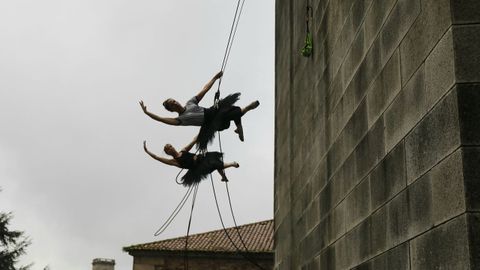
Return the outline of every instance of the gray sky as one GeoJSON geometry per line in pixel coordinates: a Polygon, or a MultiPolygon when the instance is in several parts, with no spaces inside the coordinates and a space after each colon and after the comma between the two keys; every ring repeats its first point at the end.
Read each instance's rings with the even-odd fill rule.
{"type": "MultiPolygon", "coordinates": [[[[163,145],[168,142],[180,147],[188,143],[199,129],[192,127],[173,127],[160,124],[145,116],[137,103],[142,98],[150,110],[158,114],[169,115],[160,105],[165,98],[174,97],[183,102],[195,94],[220,68],[236,1],[214,0],[193,1],[59,0],[0,0],[0,185],[4,191],[0,193],[0,211],[14,211],[11,228],[25,231],[34,240],[22,262],[34,262],[33,270],[49,265],[51,269],[88,270],[94,257],[114,258],[117,262],[116,270],[132,269],[131,257],[120,250],[124,246],[183,235],[187,228],[188,208],[159,239],[152,235],[168,216],[185,192],[185,188],[175,185],[174,179],[178,170],[158,163],[144,154],[141,143],[146,138],[152,151],[162,155],[163,145]]],[[[227,161],[239,161],[241,168],[227,170],[237,221],[241,224],[273,218],[273,130],[274,0],[247,1],[222,85],[222,95],[241,90],[240,106],[259,98],[262,106],[244,117],[245,142],[241,143],[231,129],[221,135],[227,161]]],[[[200,186],[193,222],[192,233],[220,228],[209,181],[200,186]]],[[[217,185],[225,217],[228,213],[223,185],[217,185]]],[[[205,106],[210,106],[215,88],[201,103],[205,106]]],[[[218,149],[216,142],[210,149],[218,149]]],[[[231,219],[227,218],[227,224],[232,225],[231,219]]]]}

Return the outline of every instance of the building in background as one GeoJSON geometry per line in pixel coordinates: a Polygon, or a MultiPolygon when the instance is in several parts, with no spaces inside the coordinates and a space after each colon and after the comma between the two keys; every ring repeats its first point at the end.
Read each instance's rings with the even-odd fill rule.
{"type": "Polygon", "coordinates": [[[115,262],[115,260],[111,259],[109,259],[97,258],[93,260],[92,265],[92,270],[114,270],[115,262]]]}
{"type": "Polygon", "coordinates": [[[245,245],[248,249],[248,253],[239,253],[237,249],[231,242],[223,229],[209,232],[192,235],[188,237],[188,252],[185,251],[185,245],[186,237],[182,237],[125,247],[124,251],[128,252],[134,258],[133,263],[133,270],[167,270],[184,269],[186,255],[188,255],[188,269],[193,270],[256,270],[260,268],[253,263],[259,264],[262,268],[270,270],[273,269],[274,258],[273,245],[273,220],[272,220],[243,225],[238,227],[238,231],[234,228],[227,228],[226,231],[238,248],[244,250],[242,243],[238,236],[238,232],[244,241],[245,245]]]}

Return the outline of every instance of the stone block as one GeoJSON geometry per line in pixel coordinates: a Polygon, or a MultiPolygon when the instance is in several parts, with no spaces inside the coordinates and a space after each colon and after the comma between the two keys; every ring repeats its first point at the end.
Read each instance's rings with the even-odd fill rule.
{"type": "Polygon", "coordinates": [[[348,247],[349,245],[346,240],[346,237],[342,237],[334,244],[335,246],[336,254],[335,259],[335,263],[336,269],[349,269],[349,267],[351,263],[351,258],[348,253],[348,247]]]}
{"type": "Polygon", "coordinates": [[[326,217],[332,208],[333,207],[332,202],[332,182],[329,182],[321,192],[320,191],[319,198],[319,210],[320,208],[319,214],[320,220],[321,220],[326,217]]]}
{"type": "Polygon", "coordinates": [[[480,47],[477,45],[480,44],[480,25],[474,24],[476,25],[454,26],[453,29],[453,35],[455,55],[455,67],[457,82],[463,83],[464,82],[480,82],[480,47]]]}
{"type": "Polygon", "coordinates": [[[350,193],[346,199],[346,209],[345,218],[346,228],[348,232],[350,230],[363,220],[370,214],[371,207],[370,206],[370,182],[366,178],[350,193]]]}
{"type": "Polygon", "coordinates": [[[355,155],[351,154],[346,160],[344,163],[340,172],[340,178],[342,179],[343,183],[344,190],[344,194],[347,194],[351,192],[360,179],[357,178],[355,174],[356,170],[356,164],[355,155]]]}
{"type": "Polygon", "coordinates": [[[350,258],[350,267],[359,265],[362,262],[368,259],[372,255],[371,240],[372,233],[371,226],[371,222],[369,218],[351,230],[346,236],[347,254],[350,258]]]}
{"type": "Polygon", "coordinates": [[[331,213],[330,217],[328,221],[329,231],[330,232],[329,237],[329,241],[330,245],[332,243],[341,237],[341,236],[345,234],[346,230],[345,219],[346,205],[345,201],[344,201],[335,208],[331,213]]]}
{"type": "Polygon", "coordinates": [[[460,133],[458,119],[457,92],[452,90],[446,97],[437,104],[434,108],[418,125],[406,138],[407,179],[408,183],[412,182],[432,167],[439,161],[450,153],[460,145],[460,133]]]}
{"type": "Polygon", "coordinates": [[[331,182],[332,190],[331,203],[332,209],[335,208],[340,201],[343,200],[346,194],[345,191],[343,179],[339,176],[341,176],[341,170],[340,170],[332,177],[331,182]]]}
{"type": "Polygon", "coordinates": [[[372,84],[367,94],[368,120],[369,126],[373,125],[379,117],[383,114],[385,110],[395,97],[401,89],[400,67],[399,56],[398,50],[394,54],[390,60],[386,65],[383,70],[377,78],[372,84]]]}
{"type": "Polygon", "coordinates": [[[343,132],[345,137],[345,141],[346,153],[344,154],[350,154],[360,141],[364,137],[368,130],[368,122],[367,103],[362,101],[359,105],[348,122],[343,132]]]}
{"type": "Polygon", "coordinates": [[[325,219],[321,220],[319,224],[313,229],[311,233],[310,233],[315,240],[316,242],[316,247],[315,251],[317,252],[327,247],[328,243],[329,232],[328,231],[328,221],[325,217],[325,219]]]}
{"type": "Polygon", "coordinates": [[[408,198],[406,192],[402,192],[389,203],[386,208],[387,213],[387,217],[386,221],[387,225],[387,248],[393,247],[404,241],[408,239],[408,230],[409,224],[408,215],[408,198]]]}
{"type": "Polygon", "coordinates": [[[373,126],[367,134],[359,144],[355,150],[356,162],[356,176],[360,179],[366,176],[385,155],[384,134],[384,122],[382,117],[373,126]]]}
{"type": "Polygon", "coordinates": [[[336,253],[335,246],[329,246],[319,255],[320,257],[320,268],[318,269],[336,269],[335,262],[336,253]]]}
{"type": "MultiPolygon", "coordinates": [[[[371,67],[376,63],[380,61],[380,59],[377,59],[371,56],[376,50],[371,50],[367,55],[356,71],[356,72],[350,83],[354,89],[355,93],[355,105],[360,104],[364,98],[365,94],[367,91],[370,82],[373,78],[373,72],[371,67]]],[[[378,47],[374,47],[371,49],[375,49],[378,47]]]]}
{"type": "Polygon", "coordinates": [[[431,108],[447,91],[451,89],[455,82],[454,58],[452,30],[448,30],[425,61],[425,79],[426,101],[428,108],[431,108]]]}
{"type": "Polygon", "coordinates": [[[364,24],[365,24],[365,40],[366,46],[368,49],[376,38],[379,33],[381,28],[392,8],[396,2],[395,0],[374,0],[371,7],[368,12],[366,16],[364,24]]]}
{"type": "Polygon", "coordinates": [[[354,231],[352,232],[358,235],[359,243],[358,247],[359,257],[359,262],[362,262],[372,257],[372,245],[371,247],[372,239],[371,241],[372,236],[371,221],[370,219],[366,219],[365,221],[361,223],[351,231],[354,231]]]}
{"type": "Polygon", "coordinates": [[[480,22],[480,2],[477,0],[464,0],[460,1],[451,1],[453,24],[471,24],[480,22]]]}
{"type": "Polygon", "coordinates": [[[421,10],[420,0],[398,0],[384,25],[379,37],[381,45],[381,55],[382,63],[384,63],[388,60],[400,43],[404,38],[407,32],[415,21],[421,10]]]}
{"type": "Polygon", "coordinates": [[[480,84],[457,84],[458,98],[459,113],[460,121],[460,125],[462,145],[475,146],[480,145],[480,126],[477,124],[480,123],[480,84]]]}
{"type": "Polygon", "coordinates": [[[476,214],[472,214],[468,215],[468,223],[470,255],[471,261],[471,269],[479,269],[480,267],[480,214],[478,213],[474,213],[476,214]]]}
{"type": "Polygon", "coordinates": [[[476,147],[462,148],[463,162],[463,170],[465,186],[465,196],[467,211],[473,211],[480,212],[480,171],[479,167],[480,161],[480,148],[476,147]]]}
{"type": "Polygon", "coordinates": [[[343,69],[348,71],[349,72],[345,75],[346,77],[347,78],[351,78],[355,73],[355,72],[362,62],[367,51],[367,48],[365,48],[364,32],[364,28],[361,28],[353,43],[351,48],[346,57],[344,65],[348,66],[349,67],[345,69],[343,69]]]}
{"type": "MultiPolygon", "coordinates": [[[[331,63],[333,72],[336,74],[339,70],[352,43],[356,35],[356,29],[353,28],[353,19],[350,15],[347,19],[338,39],[337,39],[332,56],[331,63]]],[[[342,77],[342,82],[344,82],[343,79],[342,77]]]]}
{"type": "Polygon", "coordinates": [[[312,230],[318,225],[319,221],[319,199],[320,198],[316,197],[307,209],[306,215],[307,221],[307,230],[308,232],[312,230]]]}
{"type": "Polygon", "coordinates": [[[422,11],[417,19],[405,37],[400,46],[401,53],[402,73],[402,81],[407,82],[412,75],[424,61],[432,49],[437,43],[451,25],[450,0],[421,0],[422,7],[422,11]]]}
{"type": "Polygon", "coordinates": [[[440,224],[466,211],[464,179],[462,164],[462,154],[460,148],[432,169],[429,173],[432,183],[433,209],[433,217],[434,225],[440,224]]]}
{"type": "Polygon", "coordinates": [[[388,251],[373,259],[353,269],[356,270],[386,270],[384,269],[393,270],[410,270],[409,263],[409,247],[407,243],[406,243],[388,251]]]}
{"type": "Polygon", "coordinates": [[[417,181],[409,186],[407,191],[408,205],[407,203],[408,211],[408,238],[412,238],[429,229],[433,227],[433,208],[432,181],[428,174],[422,177],[417,181]]]}
{"type": "Polygon", "coordinates": [[[470,264],[468,242],[467,215],[462,215],[410,241],[411,265],[411,270],[438,269],[471,269],[470,264]]]}
{"type": "Polygon", "coordinates": [[[371,247],[372,255],[375,256],[387,250],[387,207],[383,207],[369,217],[371,224],[371,247]]]}
{"type": "Polygon", "coordinates": [[[371,203],[372,210],[375,210],[384,204],[406,187],[405,153],[405,149],[403,141],[393,150],[392,150],[380,164],[374,169],[370,175],[371,203]]]}
{"type": "Polygon", "coordinates": [[[424,68],[422,67],[417,72],[410,81],[401,91],[394,100],[389,108],[386,110],[385,114],[386,134],[385,139],[387,152],[391,150],[420,120],[427,111],[426,104],[425,81],[424,68]]]}
{"type": "Polygon", "coordinates": [[[325,186],[327,182],[326,160],[327,159],[322,159],[319,164],[315,172],[312,182],[312,196],[316,197],[325,186]]]}

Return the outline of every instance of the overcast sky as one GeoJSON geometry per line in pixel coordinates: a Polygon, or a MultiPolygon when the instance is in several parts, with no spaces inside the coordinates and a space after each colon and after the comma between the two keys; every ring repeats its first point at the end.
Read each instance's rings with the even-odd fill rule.
{"type": "MultiPolygon", "coordinates": [[[[169,115],[161,105],[164,99],[174,97],[183,103],[198,92],[220,68],[236,3],[236,0],[205,0],[201,1],[149,0],[0,0],[0,188],[0,211],[12,211],[14,215],[10,228],[24,230],[33,242],[21,263],[34,263],[33,270],[41,269],[49,264],[52,270],[90,270],[92,258],[102,257],[116,259],[116,270],[131,270],[133,258],[120,250],[125,246],[185,235],[189,209],[184,210],[167,231],[159,237],[152,236],[177,204],[187,189],[173,182],[178,170],[161,164],[151,159],[143,152],[142,141],[147,140],[152,151],[163,155],[163,145],[167,142],[179,147],[186,145],[199,130],[194,127],[175,127],[163,125],[150,119],[141,111],[138,101],[142,99],[150,110],[158,114],[169,115]]],[[[238,161],[242,167],[227,170],[236,217],[239,224],[269,219],[273,217],[273,156],[274,0],[247,1],[222,85],[222,95],[237,91],[243,92],[239,105],[245,105],[258,98],[262,106],[244,116],[245,143],[241,143],[231,129],[221,134],[226,161],[238,161]]],[[[209,182],[203,182],[200,186],[191,233],[219,229],[220,225],[209,182]]],[[[224,216],[229,214],[223,186],[215,174],[224,216]]],[[[207,107],[212,104],[213,89],[201,103],[207,107]]],[[[227,218],[227,225],[232,225],[231,219],[227,218]]],[[[216,142],[210,149],[218,149],[216,142]]]]}

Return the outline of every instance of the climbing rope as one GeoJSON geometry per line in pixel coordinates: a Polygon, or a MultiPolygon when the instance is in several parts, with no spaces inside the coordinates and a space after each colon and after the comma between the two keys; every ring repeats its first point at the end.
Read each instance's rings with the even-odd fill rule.
{"type": "MultiPolygon", "coordinates": [[[[231,50],[236,34],[238,26],[243,9],[245,0],[238,0],[234,18],[231,29],[224,56],[222,63],[221,69],[222,73],[225,69],[230,55],[231,50]]],[[[221,212],[219,206],[215,188],[212,175],[210,174],[213,192],[217,209],[219,216],[224,232],[231,243],[242,256],[248,261],[260,269],[265,269],[244,254],[242,252],[235,243],[226,229],[221,212]]],[[[229,203],[230,209],[234,223],[237,234],[247,254],[249,251],[240,233],[235,217],[232,204],[231,199],[230,193],[228,187],[228,182],[225,182],[229,203]]],[[[217,107],[220,99],[220,92],[222,77],[221,77],[218,84],[218,88],[214,98],[214,103],[217,107]]],[[[222,145],[221,140],[221,134],[218,130],[219,148],[221,153],[223,153],[222,145]]],[[[222,163],[223,161],[223,155],[222,157],[222,163]]]]}
{"type": "MultiPolygon", "coordinates": [[[[217,210],[223,229],[224,232],[227,237],[232,245],[233,245],[238,253],[246,260],[260,269],[265,270],[263,267],[246,255],[246,253],[241,250],[236,244],[228,232],[225,226],[221,212],[219,206],[218,199],[217,197],[212,175],[210,174],[211,183],[217,210]]],[[[239,238],[242,239],[241,235],[239,233],[239,238]]],[[[238,232],[238,228],[236,225],[236,229],[238,232]]],[[[240,241],[244,244],[243,240],[240,241]]]]}
{"type": "MultiPolygon", "coordinates": [[[[221,66],[221,71],[224,72],[229,58],[234,39],[235,39],[236,34],[241,15],[243,11],[245,0],[238,0],[233,21],[232,20],[232,25],[230,31],[230,32],[221,66]]],[[[215,94],[214,100],[214,104],[217,105],[220,98],[220,89],[222,81],[223,75],[219,80],[217,91],[215,94]]]]}
{"type": "Polygon", "coordinates": [[[196,200],[197,193],[198,191],[199,183],[195,183],[193,186],[194,192],[193,196],[192,203],[189,220],[187,230],[185,241],[185,245],[184,256],[185,254],[184,261],[184,269],[188,270],[189,265],[188,264],[188,240],[190,231],[193,212],[196,200]]]}
{"type": "MultiPolygon", "coordinates": [[[[242,257],[260,269],[265,270],[263,267],[246,255],[249,251],[240,233],[235,217],[227,181],[225,184],[229,202],[230,210],[237,234],[245,250],[245,253],[238,247],[231,237],[226,228],[223,219],[219,206],[216,192],[213,180],[212,174],[210,174],[211,183],[218,214],[225,234],[231,243],[242,257]]],[[[162,233],[170,224],[184,206],[193,191],[193,196],[185,243],[184,269],[188,269],[188,240],[195,203],[199,184],[197,183],[192,186],[190,186],[185,195],[167,220],[155,234],[157,236],[162,233]]],[[[231,50],[237,31],[241,15],[243,11],[245,0],[238,0],[235,13],[226,47],[224,56],[221,67],[221,71],[224,72],[229,59],[231,50]]],[[[214,98],[214,106],[217,106],[220,99],[220,90],[222,81],[222,77],[220,77],[217,91],[214,98]]],[[[220,152],[223,153],[221,141],[221,134],[218,130],[218,135],[220,152]]],[[[183,168],[177,175],[175,180],[177,184],[183,184],[177,180],[183,170],[183,168]]],[[[223,155],[221,158],[223,164],[223,155]]]]}
{"type": "Polygon", "coordinates": [[[154,234],[154,236],[157,236],[163,233],[173,221],[180,211],[184,206],[186,202],[190,196],[193,190],[193,186],[190,186],[186,192],[182,199],[175,209],[173,211],[169,217],[164,223],[154,234]]]}

